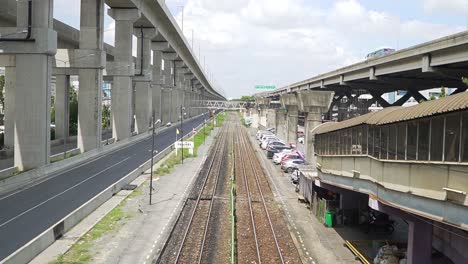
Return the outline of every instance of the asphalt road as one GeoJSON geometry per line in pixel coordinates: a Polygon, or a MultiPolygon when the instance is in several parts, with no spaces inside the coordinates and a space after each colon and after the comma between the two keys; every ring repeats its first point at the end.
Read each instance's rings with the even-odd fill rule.
{"type": "MultiPolygon", "coordinates": [[[[151,146],[151,136],[146,139],[113,152],[64,172],[44,182],[12,195],[0,198],[0,260],[2,260],[83,204],[112,184],[125,176],[150,158],[151,146]]],[[[156,136],[155,149],[159,151],[163,150],[175,141],[175,125],[156,136]]],[[[199,117],[184,123],[183,130],[184,134],[190,133],[192,129],[203,122],[203,118],[199,117]]]]}

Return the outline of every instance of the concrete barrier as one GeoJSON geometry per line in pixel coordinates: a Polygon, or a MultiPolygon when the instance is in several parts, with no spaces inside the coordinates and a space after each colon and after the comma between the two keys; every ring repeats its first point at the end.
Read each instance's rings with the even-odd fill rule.
{"type": "MultiPolygon", "coordinates": [[[[0,172],[0,195],[5,195],[28,187],[32,185],[37,184],[55,176],[61,172],[72,169],[85,164],[91,161],[118,150],[129,145],[146,139],[151,136],[151,130],[149,131],[127,139],[107,145],[103,145],[99,148],[62,160],[57,161],[35,169],[19,173],[20,174],[14,175],[18,171],[14,168],[10,168],[7,170],[2,170],[5,172],[0,172]]],[[[167,129],[167,127],[161,127],[157,133],[161,133],[167,129]]],[[[187,121],[198,117],[199,116],[186,120],[187,121]]]]}
{"type": "MultiPolygon", "coordinates": [[[[60,237],[69,230],[118,192],[126,185],[135,180],[138,176],[151,167],[151,158],[124,177],[114,183],[62,219],[40,234],[6,258],[0,262],[0,264],[16,264],[27,263],[53,243],[56,239],[60,237]]],[[[174,144],[173,144],[154,156],[155,164],[174,150],[174,144]]],[[[184,136],[184,139],[191,137],[191,133],[184,136]]],[[[203,126],[201,125],[196,128],[196,131],[203,126]]]]}

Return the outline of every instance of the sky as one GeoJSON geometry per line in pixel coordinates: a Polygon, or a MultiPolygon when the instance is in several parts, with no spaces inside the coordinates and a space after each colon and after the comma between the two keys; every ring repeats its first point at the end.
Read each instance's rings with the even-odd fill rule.
{"type": "MultiPolygon", "coordinates": [[[[380,48],[385,47],[400,49],[466,30],[468,29],[468,0],[290,0],[165,0],[180,26],[182,19],[182,11],[184,19],[184,33],[190,44],[193,36],[195,53],[201,52],[201,61],[206,60],[207,69],[213,77],[215,85],[222,88],[230,99],[256,93],[255,85],[273,85],[281,87],[363,60],[367,54],[380,48]]],[[[79,0],[54,0],[54,17],[79,29],[79,0]]],[[[115,25],[110,17],[105,18],[105,41],[112,45],[115,25]]]]}

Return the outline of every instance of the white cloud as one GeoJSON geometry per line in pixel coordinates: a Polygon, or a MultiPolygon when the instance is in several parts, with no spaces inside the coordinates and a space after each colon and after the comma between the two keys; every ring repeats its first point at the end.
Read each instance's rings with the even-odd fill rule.
{"type": "MultiPolygon", "coordinates": [[[[215,74],[231,96],[255,92],[252,88],[255,84],[274,84],[281,86],[360,61],[369,52],[383,46],[388,46],[400,48],[426,41],[461,30],[457,28],[415,20],[407,21],[400,19],[397,15],[386,12],[367,9],[358,0],[344,0],[336,1],[328,8],[319,7],[309,1],[301,0],[242,0],[236,1],[220,0],[188,0],[184,12],[185,34],[191,36],[190,30],[195,29],[196,47],[201,40],[202,51],[215,74]],[[437,30],[424,30],[430,28],[437,30]]],[[[182,20],[179,12],[177,21],[182,20]]]]}
{"type": "Polygon", "coordinates": [[[422,2],[424,10],[430,13],[443,12],[450,14],[461,14],[466,15],[468,11],[468,1],[466,0],[422,0],[422,2]]]}

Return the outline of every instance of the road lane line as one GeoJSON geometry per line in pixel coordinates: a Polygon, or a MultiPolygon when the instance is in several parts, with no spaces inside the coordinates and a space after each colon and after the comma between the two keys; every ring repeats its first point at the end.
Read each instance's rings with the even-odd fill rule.
{"type": "Polygon", "coordinates": [[[131,158],[127,157],[119,162],[112,165],[101,171],[82,181],[57,194],[46,200],[29,209],[1,224],[0,223],[0,228],[15,220],[33,210],[52,200],[65,193],[88,181],[88,180],[92,179],[96,177],[100,174],[124,162],[129,159],[131,158]]]}

